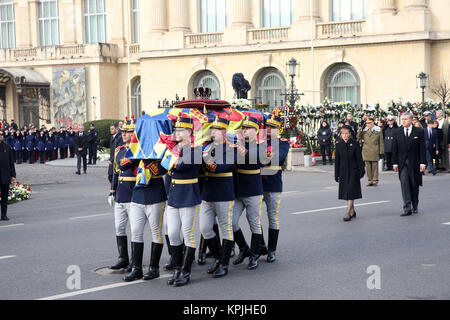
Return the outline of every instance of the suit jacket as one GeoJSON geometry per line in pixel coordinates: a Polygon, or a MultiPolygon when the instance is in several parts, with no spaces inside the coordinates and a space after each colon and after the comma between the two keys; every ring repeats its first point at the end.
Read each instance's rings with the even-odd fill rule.
{"type": "Polygon", "coordinates": [[[426,150],[432,152],[438,150],[439,146],[439,144],[437,130],[433,128],[431,130],[431,135],[430,137],[428,129],[427,127],[422,130],[424,130],[425,142],[425,146],[426,150]]]}
{"type": "MultiPolygon", "coordinates": [[[[120,132],[119,132],[115,135],[117,136],[111,136],[110,141],[110,161],[112,162],[114,161],[114,157],[115,149],[120,146],[124,144],[120,132]]],[[[108,175],[113,175],[113,166],[112,164],[108,166],[108,175]]]]}
{"type": "Polygon", "coordinates": [[[409,175],[414,177],[415,182],[419,185],[422,185],[422,175],[420,171],[420,164],[426,164],[425,143],[424,130],[411,125],[410,128],[411,131],[408,138],[404,135],[404,126],[399,127],[394,134],[394,139],[392,157],[392,161],[393,165],[398,165],[398,169],[399,175],[405,165],[407,159],[408,161],[408,171],[409,175]]]}
{"type": "Polygon", "coordinates": [[[89,146],[88,138],[88,134],[84,133],[83,132],[83,136],[80,136],[79,133],[77,133],[74,140],[75,142],[75,152],[83,156],[87,154],[87,150],[89,146]],[[78,150],[78,148],[83,148],[82,152],[78,150]]]}
{"type": "Polygon", "coordinates": [[[7,143],[3,142],[1,143],[0,144],[0,184],[10,184],[11,180],[11,177],[16,177],[16,175],[14,163],[14,157],[13,152],[11,148],[7,143]]]}

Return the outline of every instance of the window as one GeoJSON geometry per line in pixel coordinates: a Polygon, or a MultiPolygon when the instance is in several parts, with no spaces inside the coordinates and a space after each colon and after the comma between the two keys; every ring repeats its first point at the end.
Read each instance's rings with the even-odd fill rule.
{"type": "Polygon", "coordinates": [[[345,101],[350,101],[352,105],[359,104],[360,102],[360,82],[358,74],[352,66],[348,64],[342,63],[344,64],[338,64],[331,69],[328,74],[326,80],[326,91],[328,98],[335,102],[345,101]]]}
{"type": "Polygon", "coordinates": [[[270,108],[283,105],[285,100],[285,97],[281,95],[285,91],[286,85],[283,75],[275,68],[266,68],[266,69],[262,71],[257,80],[257,87],[258,97],[256,97],[257,101],[268,104],[270,108]]]}
{"type": "Polygon", "coordinates": [[[200,32],[221,32],[227,27],[226,0],[200,0],[200,32]]]}
{"type": "Polygon", "coordinates": [[[132,114],[134,114],[136,119],[140,117],[141,115],[141,83],[140,79],[141,78],[137,79],[133,87],[132,96],[132,114]]]}
{"type": "Polygon", "coordinates": [[[38,11],[39,37],[41,46],[48,46],[59,45],[59,22],[58,5],[57,0],[39,0],[38,11]]]}
{"type": "Polygon", "coordinates": [[[85,28],[85,43],[106,43],[106,19],[105,4],[105,0],[84,0],[84,14],[85,22],[84,20],[85,28]]]}
{"type": "Polygon", "coordinates": [[[204,71],[199,74],[195,79],[194,84],[194,88],[199,87],[209,87],[212,91],[210,99],[211,99],[215,100],[220,99],[220,85],[218,80],[216,76],[210,71],[204,71]]]}
{"type": "Polygon", "coordinates": [[[0,0],[0,48],[15,48],[15,23],[14,8],[14,4],[12,0],[0,0]]]}
{"type": "Polygon", "coordinates": [[[265,28],[270,28],[287,26],[291,25],[294,19],[294,13],[295,9],[293,0],[262,0],[262,26],[265,28]]]}
{"type": "Polygon", "coordinates": [[[368,0],[331,0],[332,2],[331,8],[332,12],[331,15],[332,21],[336,21],[355,20],[364,19],[367,17],[368,5],[368,0]]]}
{"type": "Polygon", "coordinates": [[[140,32],[139,25],[139,0],[132,0],[132,10],[133,30],[133,43],[138,43],[139,41],[139,30],[140,32]]]}

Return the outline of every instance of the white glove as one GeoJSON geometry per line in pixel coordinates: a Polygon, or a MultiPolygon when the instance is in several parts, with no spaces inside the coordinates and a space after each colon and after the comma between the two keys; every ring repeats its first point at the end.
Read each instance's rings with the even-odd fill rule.
{"type": "Polygon", "coordinates": [[[108,202],[110,206],[113,206],[114,204],[114,196],[112,195],[111,194],[108,198],[108,202]]]}

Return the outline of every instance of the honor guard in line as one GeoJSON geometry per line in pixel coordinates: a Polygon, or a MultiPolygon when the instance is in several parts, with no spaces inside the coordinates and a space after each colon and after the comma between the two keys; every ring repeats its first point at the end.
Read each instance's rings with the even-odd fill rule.
{"type": "Polygon", "coordinates": [[[122,137],[124,144],[116,148],[114,156],[113,169],[113,178],[111,186],[110,196],[109,200],[111,205],[115,202],[114,206],[115,224],[117,244],[119,255],[119,259],[117,263],[110,268],[115,270],[123,268],[127,268],[127,272],[131,272],[131,265],[129,261],[127,239],[126,230],[129,217],[130,204],[134,187],[135,187],[136,175],[133,171],[133,168],[130,159],[125,158],[125,155],[128,149],[135,126],[134,122],[130,120],[124,124],[122,131],[122,137]]]}
{"type": "Polygon", "coordinates": [[[212,142],[203,153],[203,166],[205,174],[204,183],[202,193],[202,202],[200,214],[200,229],[204,239],[212,254],[215,260],[211,267],[207,271],[208,274],[213,274],[213,277],[221,277],[227,275],[231,251],[234,246],[232,225],[233,217],[233,208],[235,196],[234,189],[233,173],[235,166],[235,153],[236,147],[227,141],[227,131],[229,123],[228,119],[217,116],[210,129],[212,142]],[[218,233],[214,229],[216,218],[222,234],[223,240],[223,244],[221,249],[218,233]]]}
{"type": "Polygon", "coordinates": [[[249,257],[248,269],[252,270],[257,268],[262,236],[261,219],[261,212],[263,189],[262,185],[261,172],[262,162],[266,162],[265,151],[266,153],[266,143],[257,143],[257,137],[259,130],[259,121],[255,118],[250,116],[246,116],[242,125],[245,142],[245,146],[238,146],[237,168],[234,181],[235,183],[235,192],[236,196],[233,213],[233,223],[234,239],[240,250],[238,257],[233,262],[234,265],[239,264],[247,257],[249,257]],[[251,240],[251,247],[249,248],[242,231],[239,226],[239,220],[245,208],[248,222],[252,233],[251,240]],[[260,151],[264,152],[264,156],[259,155],[260,151]]]}
{"type": "Polygon", "coordinates": [[[174,271],[173,276],[166,282],[170,285],[181,286],[185,285],[189,283],[192,263],[195,258],[195,252],[196,248],[194,231],[198,213],[198,206],[201,202],[201,198],[198,177],[202,161],[202,152],[201,147],[195,147],[192,142],[193,124],[193,119],[187,115],[185,116],[178,116],[174,129],[175,140],[179,141],[175,149],[179,150],[179,157],[170,171],[171,178],[171,182],[168,195],[167,220],[167,226],[174,266],[174,271]],[[185,251],[183,258],[183,241],[180,235],[180,231],[183,235],[185,251]]]}
{"type": "MultiPolygon", "coordinates": [[[[282,190],[282,167],[287,157],[289,150],[289,143],[285,138],[280,138],[281,124],[281,117],[271,114],[265,125],[267,136],[267,155],[272,161],[262,169],[263,199],[266,204],[269,224],[267,262],[274,262],[276,258],[275,253],[278,240],[279,230],[279,216],[280,201],[282,190]]],[[[264,238],[262,240],[263,246],[265,249],[264,238]]]]}
{"type": "Polygon", "coordinates": [[[131,201],[129,214],[132,238],[131,240],[133,269],[131,273],[124,277],[124,281],[133,281],[142,278],[149,280],[159,277],[159,263],[163,247],[162,234],[163,215],[167,198],[163,179],[163,175],[167,172],[161,165],[160,160],[153,160],[148,159],[144,160],[140,160],[140,165],[150,172],[150,182],[144,186],[140,186],[136,185],[133,190],[131,201]],[[147,273],[143,276],[142,266],[144,242],[144,228],[148,220],[152,236],[152,240],[149,269],[147,273]]]}

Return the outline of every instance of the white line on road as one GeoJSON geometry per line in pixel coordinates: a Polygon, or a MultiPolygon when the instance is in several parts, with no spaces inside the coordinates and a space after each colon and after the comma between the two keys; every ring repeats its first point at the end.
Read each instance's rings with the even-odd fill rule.
{"type": "MultiPolygon", "coordinates": [[[[136,284],[147,282],[151,282],[149,281],[141,280],[137,280],[135,281],[129,282],[125,282],[108,285],[82,290],[80,290],[63,294],[51,296],[43,298],[37,299],[38,300],[56,300],[71,297],[80,295],[90,293],[106,290],[114,288],[126,286],[136,284]]],[[[158,278],[156,279],[168,278],[172,276],[172,274],[163,274],[158,278]]]]}
{"type": "MultiPolygon", "coordinates": [[[[334,207],[319,209],[310,210],[298,212],[290,213],[293,214],[298,215],[308,213],[324,211],[339,209],[347,208],[347,206],[337,206],[339,207],[334,207]]],[[[359,206],[363,206],[379,204],[391,202],[392,201],[387,200],[385,201],[380,201],[367,203],[355,204],[355,207],[359,206]]]]}
{"type": "Polygon", "coordinates": [[[3,228],[11,227],[25,225],[22,223],[18,224],[14,224],[2,226],[0,226],[0,229],[3,228]]]}
{"type": "Polygon", "coordinates": [[[113,215],[113,213],[104,213],[102,214],[90,215],[84,216],[72,217],[68,219],[70,220],[85,219],[97,217],[102,216],[113,215]]]}
{"type": "Polygon", "coordinates": [[[16,255],[12,255],[10,256],[2,256],[1,255],[0,260],[5,259],[17,257],[16,255]]]}
{"type": "Polygon", "coordinates": [[[445,222],[447,223],[441,223],[444,225],[450,225],[450,222],[445,222]]]}

